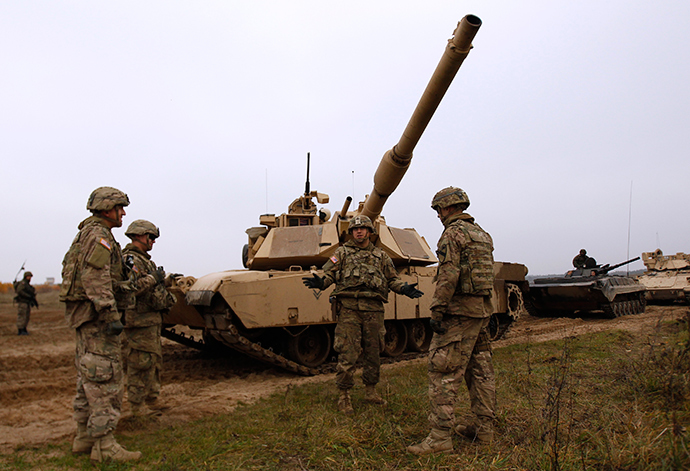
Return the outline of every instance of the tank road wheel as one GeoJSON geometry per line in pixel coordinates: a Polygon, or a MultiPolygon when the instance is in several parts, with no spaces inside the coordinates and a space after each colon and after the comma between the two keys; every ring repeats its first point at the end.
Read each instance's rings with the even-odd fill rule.
{"type": "Polygon", "coordinates": [[[407,343],[407,350],[415,352],[426,352],[428,349],[431,341],[432,335],[431,329],[426,323],[419,319],[415,319],[407,323],[407,332],[408,336],[407,343]]]}
{"type": "Polygon", "coordinates": [[[385,339],[385,345],[382,353],[387,356],[392,357],[398,356],[404,352],[407,346],[408,337],[406,328],[404,323],[400,321],[385,321],[384,325],[386,330],[385,339]]]}
{"type": "Polygon", "coordinates": [[[330,352],[332,344],[331,335],[329,331],[325,326],[319,325],[312,325],[305,329],[296,335],[289,334],[287,345],[288,356],[295,362],[305,366],[313,368],[317,367],[326,361],[330,352]]]}
{"type": "Polygon", "coordinates": [[[618,317],[618,311],[617,304],[615,303],[611,303],[609,304],[603,304],[602,308],[606,317],[612,319],[618,317]]]}

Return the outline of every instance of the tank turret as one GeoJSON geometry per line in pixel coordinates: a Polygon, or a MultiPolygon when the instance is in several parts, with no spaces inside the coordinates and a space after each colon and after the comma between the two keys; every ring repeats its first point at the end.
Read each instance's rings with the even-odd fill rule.
{"type": "Polygon", "coordinates": [[[660,248],[653,252],[642,252],[642,259],[647,271],[639,277],[640,282],[646,287],[646,298],[649,303],[664,304],[677,302],[690,304],[690,255],[682,252],[671,255],[664,255],[660,248]]]}

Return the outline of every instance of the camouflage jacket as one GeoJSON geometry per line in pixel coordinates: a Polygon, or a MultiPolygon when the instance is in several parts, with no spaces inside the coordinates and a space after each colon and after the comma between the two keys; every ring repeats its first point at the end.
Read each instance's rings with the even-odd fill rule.
{"type": "Polygon", "coordinates": [[[126,280],[121,249],[110,229],[99,216],[92,216],[79,223],[79,231],[63,260],[62,280],[59,296],[61,302],[91,302],[96,314],[96,318],[73,319],[71,314],[74,310],[67,309],[67,320],[69,325],[75,328],[88,321],[99,320],[105,322],[111,322],[121,319],[117,309],[126,302],[125,287],[126,280]]]}
{"type": "Polygon", "coordinates": [[[399,278],[392,261],[388,255],[372,243],[365,248],[358,247],[354,241],[349,241],[336,250],[335,254],[329,259],[323,267],[325,277],[324,282],[325,288],[335,283],[335,288],[332,295],[338,298],[362,298],[374,302],[369,310],[382,309],[382,303],[387,303],[389,290],[399,293],[401,288],[405,284],[399,278]]]}
{"type": "Polygon", "coordinates": [[[587,255],[577,254],[574,258],[572,262],[574,267],[577,268],[583,268],[585,267],[585,263],[587,259],[587,255]]]}
{"type": "Polygon", "coordinates": [[[132,255],[134,262],[133,270],[137,278],[136,301],[135,308],[125,310],[126,327],[143,327],[162,323],[161,312],[169,310],[175,302],[175,298],[168,292],[163,283],[157,283],[152,274],[158,269],[148,253],[130,243],[123,250],[124,255],[132,255]]]}
{"type": "Polygon", "coordinates": [[[464,212],[450,215],[444,223],[445,229],[438,242],[437,255],[439,262],[436,278],[436,286],[431,305],[432,317],[438,318],[445,314],[473,317],[487,317],[491,315],[483,306],[482,302],[472,302],[466,297],[490,297],[494,282],[493,267],[493,243],[490,235],[474,222],[474,218],[464,212]]]}
{"type": "Polygon", "coordinates": [[[29,281],[25,278],[18,282],[15,287],[16,297],[15,295],[14,300],[18,303],[33,304],[36,300],[36,291],[34,287],[30,285],[29,281]]]}

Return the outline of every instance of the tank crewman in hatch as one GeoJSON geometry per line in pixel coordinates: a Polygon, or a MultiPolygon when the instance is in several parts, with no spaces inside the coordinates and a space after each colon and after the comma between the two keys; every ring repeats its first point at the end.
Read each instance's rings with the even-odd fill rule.
{"type": "Polygon", "coordinates": [[[350,222],[348,229],[353,238],[336,249],[335,254],[323,265],[324,277],[316,276],[302,278],[306,287],[322,290],[333,284],[337,285],[332,294],[336,301],[337,323],[335,331],[334,350],[339,353],[336,375],[336,385],[340,391],[338,409],[349,416],[354,413],[349,392],[354,385],[354,374],[358,358],[363,352],[363,382],[365,386],[365,401],[385,405],[386,401],[377,394],[375,387],[380,377],[380,353],[384,345],[384,304],[388,301],[389,289],[414,299],[424,294],[416,288],[416,283],[408,284],[400,279],[389,256],[370,241],[370,235],[376,233],[372,221],[366,216],[355,216],[350,222]]]}
{"type": "Polygon", "coordinates": [[[128,451],[115,441],[113,434],[120,417],[124,388],[121,353],[120,333],[124,330],[120,313],[134,303],[134,294],[123,261],[121,249],[110,230],[114,227],[120,227],[129,199],[126,194],[112,187],[99,187],[92,192],[87,203],[87,208],[93,214],[78,225],[79,231],[63,260],[62,279],[59,299],[66,304],[66,320],[69,326],[76,330],[76,347],[75,364],[77,371],[77,390],[73,405],[77,430],[72,449],[73,453],[90,453],[91,460],[100,462],[105,460],[120,461],[138,460],[142,453],[128,451]]]}
{"type": "Polygon", "coordinates": [[[493,437],[496,398],[492,354],[487,328],[492,311],[491,297],[494,282],[493,265],[493,244],[491,236],[475,223],[473,217],[463,211],[471,204],[467,195],[461,188],[449,187],[439,191],[433,198],[431,206],[437,213],[445,228],[438,242],[437,254],[439,261],[434,295],[432,300],[430,325],[434,333],[429,351],[428,368],[431,432],[421,443],[407,447],[408,451],[418,455],[453,451],[451,433],[454,427],[457,433],[481,442],[490,442],[493,437]],[[476,422],[471,424],[456,424],[454,414],[457,391],[463,376],[469,391],[472,411],[476,417],[476,422]]]}
{"type": "Polygon", "coordinates": [[[27,329],[30,319],[31,307],[38,307],[38,303],[36,299],[36,290],[30,283],[33,275],[30,271],[26,271],[23,276],[22,280],[18,282],[15,281],[15,295],[14,300],[17,304],[18,308],[17,321],[18,335],[29,335],[27,329]]]}
{"type": "Polygon", "coordinates": [[[574,267],[579,269],[584,268],[595,268],[597,265],[596,260],[593,258],[588,256],[585,249],[581,249],[578,255],[574,257],[573,262],[574,267]]]}
{"type": "Polygon", "coordinates": [[[172,285],[174,274],[167,277],[162,267],[157,267],[149,254],[156,240],[161,235],[159,230],[152,222],[140,219],[131,223],[125,232],[126,236],[131,239],[131,243],[127,244],[123,251],[126,261],[131,255],[133,264],[132,269],[136,275],[137,282],[135,307],[125,310],[125,332],[128,344],[126,362],[128,399],[133,416],[158,415],[162,412],[158,402],[161,386],[162,352],[161,337],[162,316],[175,304],[175,298],[167,291],[166,286],[172,285]]]}

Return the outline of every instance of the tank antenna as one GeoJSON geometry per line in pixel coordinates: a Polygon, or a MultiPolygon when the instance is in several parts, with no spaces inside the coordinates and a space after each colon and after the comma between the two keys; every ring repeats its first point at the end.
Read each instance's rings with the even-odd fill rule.
{"type": "Polygon", "coordinates": [[[305,192],[305,196],[304,209],[308,209],[310,205],[310,197],[309,199],[310,191],[310,182],[309,178],[310,164],[310,152],[308,152],[307,155],[307,170],[306,175],[305,192]]]}
{"type": "Polygon", "coordinates": [[[268,214],[268,170],[266,167],[265,172],[265,198],[266,210],[266,214],[268,214]]]}
{"type": "MultiPolygon", "coordinates": [[[[630,257],[629,251],[630,249],[631,224],[632,204],[633,185],[633,181],[631,180],[630,190],[629,207],[629,223],[628,232],[627,251],[626,258],[629,259],[630,257]]],[[[627,274],[629,274],[629,266],[626,267],[627,274]]]]}

